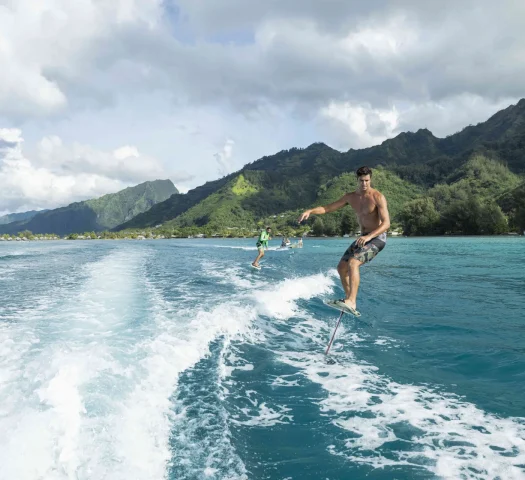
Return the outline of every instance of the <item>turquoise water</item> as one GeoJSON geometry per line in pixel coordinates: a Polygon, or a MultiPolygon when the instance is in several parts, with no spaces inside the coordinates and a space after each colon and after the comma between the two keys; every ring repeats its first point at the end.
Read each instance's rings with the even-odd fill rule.
{"type": "Polygon", "coordinates": [[[307,239],[302,250],[267,252],[261,272],[249,268],[256,252],[253,240],[193,240],[0,243],[0,479],[421,479],[525,479],[525,238],[471,238],[390,239],[384,251],[363,269],[358,306],[363,316],[358,320],[345,316],[331,351],[336,364],[326,364],[323,354],[338,315],[322,301],[341,294],[335,266],[349,241],[307,239]]]}

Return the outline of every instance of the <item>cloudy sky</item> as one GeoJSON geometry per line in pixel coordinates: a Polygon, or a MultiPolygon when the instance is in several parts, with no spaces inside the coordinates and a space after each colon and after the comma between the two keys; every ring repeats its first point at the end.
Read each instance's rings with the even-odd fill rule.
{"type": "Polygon", "coordinates": [[[0,0],[0,213],[55,207],[110,192],[150,179],[170,178],[182,192],[228,173],[264,155],[321,141],[340,150],[374,145],[403,131],[427,127],[439,137],[454,133],[466,125],[476,123],[525,96],[525,2],[509,0],[438,0],[137,0],[0,0]]]}

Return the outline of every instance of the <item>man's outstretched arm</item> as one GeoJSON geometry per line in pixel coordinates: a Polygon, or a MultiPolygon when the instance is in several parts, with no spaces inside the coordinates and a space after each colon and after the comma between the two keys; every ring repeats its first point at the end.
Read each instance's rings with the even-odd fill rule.
{"type": "Polygon", "coordinates": [[[313,209],[306,210],[299,218],[297,223],[300,223],[308,219],[310,215],[315,214],[317,215],[329,213],[337,210],[343,207],[347,204],[347,196],[345,195],[335,202],[325,206],[320,206],[313,209]]]}

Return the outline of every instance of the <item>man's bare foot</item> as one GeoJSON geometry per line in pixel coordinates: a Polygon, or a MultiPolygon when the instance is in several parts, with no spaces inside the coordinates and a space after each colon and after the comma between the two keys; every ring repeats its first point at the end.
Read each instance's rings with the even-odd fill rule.
{"type": "Polygon", "coordinates": [[[360,314],[356,309],[356,308],[352,306],[343,299],[332,301],[331,301],[327,303],[329,305],[358,317],[360,316],[360,314]]]}
{"type": "Polygon", "coordinates": [[[349,299],[345,299],[344,302],[347,305],[353,309],[356,310],[356,302],[349,299]]]}

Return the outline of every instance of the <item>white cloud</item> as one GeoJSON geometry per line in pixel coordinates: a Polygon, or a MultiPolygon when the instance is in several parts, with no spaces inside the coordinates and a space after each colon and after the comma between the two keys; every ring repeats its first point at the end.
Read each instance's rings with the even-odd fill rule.
{"type": "Polygon", "coordinates": [[[75,199],[83,199],[109,192],[119,190],[123,184],[118,180],[91,174],[67,175],[54,173],[46,168],[33,165],[30,160],[24,157],[22,150],[22,139],[20,130],[10,129],[0,129],[0,210],[15,211],[54,207],[62,204],[66,204],[75,199]]]}
{"type": "Polygon", "coordinates": [[[31,166],[60,178],[76,178],[80,175],[136,183],[168,171],[186,190],[216,177],[218,164],[219,175],[278,150],[323,141],[341,149],[369,146],[405,130],[426,127],[441,137],[477,122],[524,95],[525,61],[525,3],[511,0],[420,1],[412,0],[334,0],[326,3],[315,0],[78,0],[0,0],[0,61],[6,74],[0,76],[0,125],[22,129],[27,140],[24,150],[31,166]],[[235,144],[222,146],[224,139],[235,138],[235,144]]]}
{"type": "MultiPolygon", "coordinates": [[[[116,149],[112,152],[99,151],[91,147],[77,144],[67,147],[58,136],[45,137],[39,144],[38,153],[32,161],[25,157],[22,148],[23,140],[21,131],[17,129],[0,129],[0,211],[19,211],[43,208],[52,208],[118,191],[128,186],[145,181],[169,177],[157,160],[140,154],[137,148],[132,146],[124,146],[116,149]]],[[[180,175],[181,180],[187,180],[188,176],[180,175]]]]}
{"type": "Polygon", "coordinates": [[[525,32],[519,20],[525,13],[525,6],[506,0],[495,5],[490,1],[447,3],[447,8],[438,8],[437,2],[383,2],[334,1],[329,6],[313,1],[279,2],[237,1],[180,1],[179,21],[169,18],[166,7],[170,3],[159,0],[70,1],[64,0],[19,0],[0,12],[0,62],[10,66],[11,75],[0,77],[0,106],[7,116],[23,118],[69,112],[79,108],[109,106],[124,94],[161,91],[172,102],[199,105],[230,105],[239,111],[256,110],[268,104],[284,106],[291,105],[306,114],[332,102],[369,103],[375,108],[386,108],[394,102],[436,102],[466,93],[496,100],[522,95],[525,64],[520,61],[525,53],[525,32]],[[226,31],[231,41],[221,43],[212,36],[226,31]],[[247,27],[250,34],[247,41],[235,43],[247,27]]]}
{"type": "Polygon", "coordinates": [[[470,124],[475,124],[485,121],[496,112],[516,103],[520,99],[509,97],[493,101],[474,94],[463,94],[447,98],[437,102],[412,103],[404,109],[400,116],[396,132],[409,130],[414,131],[420,128],[429,128],[437,137],[443,137],[458,132],[470,124]]]}
{"type": "Polygon", "coordinates": [[[123,182],[130,183],[140,183],[144,181],[166,177],[166,171],[162,163],[156,159],[139,153],[137,147],[128,145],[118,148],[111,152],[104,152],[87,145],[83,145],[76,142],[69,146],[64,145],[61,139],[56,136],[44,137],[38,144],[37,154],[32,163],[47,168],[57,173],[75,174],[80,173],[90,173],[118,179],[123,182]]]}
{"type": "Polygon", "coordinates": [[[192,96],[195,101],[211,101],[218,98],[231,102],[239,109],[256,108],[268,102],[313,110],[333,102],[369,103],[375,108],[386,108],[394,102],[439,102],[447,98],[469,93],[495,101],[524,94],[521,79],[525,74],[524,63],[516,60],[525,55],[525,32],[521,24],[525,7],[509,0],[495,4],[489,1],[437,2],[334,1],[327,7],[326,2],[302,1],[293,2],[221,1],[194,1],[182,0],[181,4],[190,24],[205,38],[226,30],[235,40],[235,32],[248,27],[253,33],[253,43],[226,45],[202,42],[190,48],[173,49],[173,64],[166,56],[165,69],[176,73],[175,78],[182,82],[185,93],[192,96]],[[182,61],[188,67],[182,72],[177,71],[182,61]]]}
{"type": "Polygon", "coordinates": [[[132,157],[137,158],[139,157],[139,153],[137,148],[133,146],[126,145],[126,146],[121,147],[114,150],[113,155],[116,159],[121,160],[125,160],[126,158],[130,158],[132,157]]]}
{"type": "Polygon", "coordinates": [[[345,150],[352,148],[363,148],[376,145],[393,136],[399,121],[399,116],[396,108],[386,109],[374,109],[369,105],[353,105],[347,102],[339,103],[332,102],[329,106],[321,109],[321,116],[328,120],[328,128],[331,132],[327,134],[334,142],[336,147],[345,150]]]}
{"type": "Polygon", "coordinates": [[[444,99],[439,102],[405,103],[398,107],[394,105],[389,109],[374,108],[369,104],[354,105],[347,102],[332,102],[326,107],[320,109],[318,122],[320,130],[328,143],[339,149],[344,150],[351,148],[364,148],[380,144],[385,140],[405,131],[416,131],[421,128],[428,128],[436,137],[443,137],[458,132],[470,124],[475,124],[485,121],[498,111],[507,107],[512,103],[516,103],[518,99],[508,98],[497,101],[491,101],[476,95],[465,94],[444,99]]]}
{"type": "Polygon", "coordinates": [[[224,176],[229,174],[233,172],[233,165],[232,160],[234,141],[228,138],[220,151],[214,154],[214,157],[218,165],[218,172],[220,176],[224,176]]]}
{"type": "Polygon", "coordinates": [[[101,87],[96,77],[114,62],[125,60],[129,54],[125,50],[117,51],[121,45],[116,45],[117,55],[107,48],[122,35],[133,29],[149,31],[156,28],[162,12],[160,0],[113,0],[109,1],[83,0],[72,2],[68,0],[11,0],[0,11],[0,62],[10,74],[0,76],[0,104],[3,114],[17,118],[52,115],[66,110],[71,102],[75,103],[74,93],[95,95],[101,87]]]}

